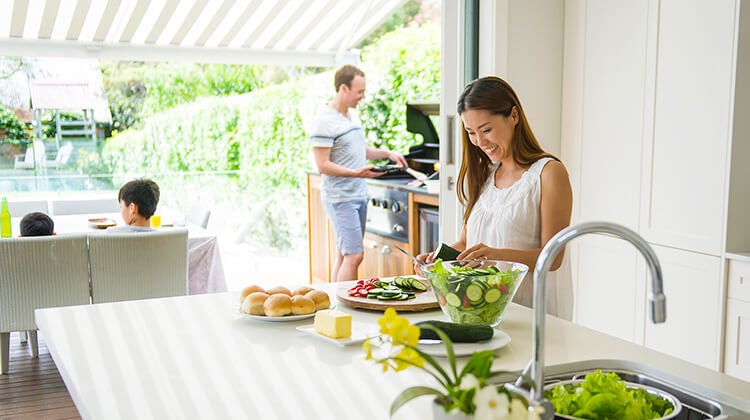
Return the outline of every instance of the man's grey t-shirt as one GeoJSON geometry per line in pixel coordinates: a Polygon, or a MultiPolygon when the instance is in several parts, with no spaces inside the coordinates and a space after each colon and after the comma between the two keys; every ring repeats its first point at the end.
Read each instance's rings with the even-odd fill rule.
{"type": "MultiPolygon", "coordinates": [[[[349,119],[330,106],[324,106],[312,126],[310,139],[313,147],[325,147],[330,148],[330,161],[341,166],[351,169],[358,169],[366,165],[366,140],[358,118],[349,110],[349,119]]],[[[367,186],[364,178],[354,177],[343,177],[331,176],[322,174],[322,198],[329,202],[341,202],[367,199],[367,186]]]]}

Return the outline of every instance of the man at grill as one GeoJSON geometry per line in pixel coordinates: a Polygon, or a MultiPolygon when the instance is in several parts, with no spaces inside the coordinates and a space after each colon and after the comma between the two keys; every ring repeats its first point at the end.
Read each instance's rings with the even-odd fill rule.
{"type": "Polygon", "coordinates": [[[357,117],[353,110],[365,95],[365,74],[357,66],[345,65],[336,71],[334,78],[335,95],[331,102],[322,109],[312,124],[310,138],[316,166],[322,177],[321,191],[324,209],[334,228],[338,253],[332,273],[332,281],[345,281],[357,278],[357,270],[363,259],[363,240],[365,228],[367,205],[367,187],[365,179],[381,176],[383,172],[373,171],[374,165],[367,164],[367,160],[387,159],[405,167],[407,163],[404,157],[392,151],[367,146],[363,130],[357,117]]]}

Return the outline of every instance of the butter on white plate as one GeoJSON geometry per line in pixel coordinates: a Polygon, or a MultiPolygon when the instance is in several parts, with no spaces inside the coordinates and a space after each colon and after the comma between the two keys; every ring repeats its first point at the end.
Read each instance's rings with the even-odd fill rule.
{"type": "Polygon", "coordinates": [[[352,326],[352,331],[350,337],[340,338],[333,338],[317,333],[313,326],[297,326],[296,329],[301,332],[317,337],[323,340],[343,347],[344,346],[354,345],[363,343],[368,338],[379,335],[378,327],[374,325],[365,324],[354,322],[352,326]]]}
{"type": "Polygon", "coordinates": [[[330,309],[325,310],[320,310],[316,312],[313,327],[316,332],[330,338],[337,339],[346,338],[352,335],[352,319],[351,315],[343,312],[330,309]]]}

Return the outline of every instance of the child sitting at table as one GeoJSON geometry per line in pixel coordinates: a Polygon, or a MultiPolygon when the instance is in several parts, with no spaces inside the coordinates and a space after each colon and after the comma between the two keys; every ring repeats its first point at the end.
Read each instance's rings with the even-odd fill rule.
{"type": "Polygon", "coordinates": [[[40,212],[32,212],[25,215],[20,222],[20,236],[23,237],[46,236],[54,235],[54,222],[47,214],[40,212]]]}
{"type": "Polygon", "coordinates": [[[150,219],[156,210],[160,195],[160,191],[158,185],[153,181],[149,179],[138,179],[125,183],[119,191],[118,196],[122,218],[127,226],[112,227],[107,229],[107,232],[117,233],[136,232],[144,232],[153,230],[150,226],[150,219]]]}

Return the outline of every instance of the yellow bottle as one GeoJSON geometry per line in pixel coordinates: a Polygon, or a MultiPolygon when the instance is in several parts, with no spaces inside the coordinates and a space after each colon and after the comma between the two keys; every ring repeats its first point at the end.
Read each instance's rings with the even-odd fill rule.
{"type": "Polygon", "coordinates": [[[0,210],[0,237],[6,238],[12,236],[11,227],[11,216],[8,207],[7,200],[4,196],[2,199],[2,204],[0,210]]]}

